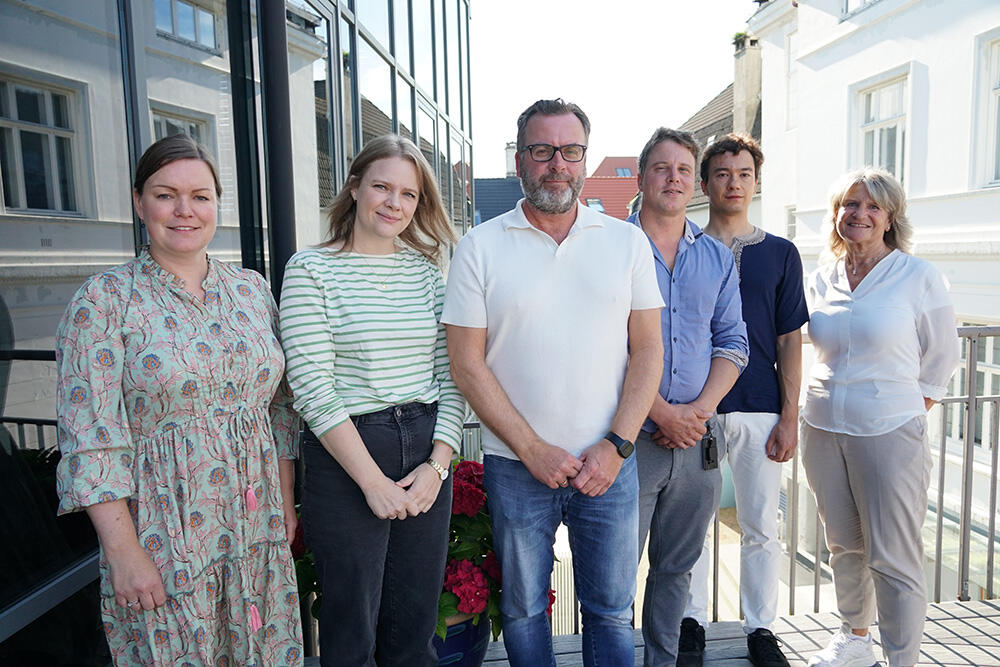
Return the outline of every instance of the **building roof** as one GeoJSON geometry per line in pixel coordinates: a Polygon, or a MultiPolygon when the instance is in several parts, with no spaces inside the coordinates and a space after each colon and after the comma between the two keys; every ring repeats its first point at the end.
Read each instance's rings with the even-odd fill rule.
{"type": "MultiPolygon", "coordinates": [[[[599,200],[604,212],[608,215],[624,220],[628,215],[628,204],[638,191],[636,177],[611,177],[591,176],[586,179],[580,197],[581,202],[595,209],[597,203],[587,200],[599,200]]],[[[631,158],[634,164],[635,158],[631,158]]]]}
{"type": "Polygon", "coordinates": [[[721,120],[732,117],[734,100],[734,84],[730,83],[727,87],[685,122],[679,129],[696,134],[700,130],[721,120]]]}
{"type": "Polygon", "coordinates": [[[491,219],[514,208],[518,200],[523,197],[520,180],[516,177],[508,177],[504,178],[474,178],[475,207],[476,205],[474,225],[491,219]]]}
{"type": "Polygon", "coordinates": [[[626,177],[630,176],[634,177],[638,173],[637,164],[637,158],[633,156],[625,157],[605,157],[604,159],[592,173],[590,177],[626,177]],[[629,174],[618,173],[619,169],[629,169],[629,174]]]}

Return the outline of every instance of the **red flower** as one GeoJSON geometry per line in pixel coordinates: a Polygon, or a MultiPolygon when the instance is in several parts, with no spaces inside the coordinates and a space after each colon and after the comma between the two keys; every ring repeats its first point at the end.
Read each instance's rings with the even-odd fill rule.
{"type": "Polygon", "coordinates": [[[483,506],[485,499],[485,495],[481,489],[463,480],[455,479],[453,486],[453,503],[452,514],[464,514],[470,517],[474,517],[483,506]]]}
{"type": "Polygon", "coordinates": [[[457,607],[460,612],[472,614],[482,613],[486,608],[489,595],[489,585],[482,570],[467,560],[457,560],[453,559],[446,565],[444,589],[454,593],[459,599],[457,607]]]}
{"type": "Polygon", "coordinates": [[[490,551],[485,557],[480,566],[486,574],[496,581],[498,584],[502,584],[502,574],[500,565],[494,551],[490,551]]]}
{"type": "Polygon", "coordinates": [[[554,589],[549,589],[548,595],[549,601],[546,611],[547,615],[551,617],[553,605],[556,598],[554,589]]]}
{"type": "Polygon", "coordinates": [[[454,478],[472,485],[480,489],[483,489],[483,464],[469,460],[463,460],[456,465],[454,472],[454,478]]]}

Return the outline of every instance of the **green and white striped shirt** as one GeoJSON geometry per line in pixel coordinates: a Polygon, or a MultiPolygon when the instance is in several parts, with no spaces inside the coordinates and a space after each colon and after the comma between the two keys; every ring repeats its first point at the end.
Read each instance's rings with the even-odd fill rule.
{"type": "Polygon", "coordinates": [[[417,251],[402,247],[393,255],[366,255],[327,248],[311,248],[297,252],[286,265],[280,303],[280,332],[286,358],[286,374],[294,395],[294,406],[318,437],[353,415],[365,414],[408,402],[439,403],[434,437],[459,451],[466,403],[450,376],[444,327],[440,322],[445,290],[441,271],[417,251]]]}

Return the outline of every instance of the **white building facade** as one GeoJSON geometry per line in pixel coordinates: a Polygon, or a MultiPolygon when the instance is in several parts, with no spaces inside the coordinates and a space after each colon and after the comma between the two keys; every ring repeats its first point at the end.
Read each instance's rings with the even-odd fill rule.
{"type": "MultiPolygon", "coordinates": [[[[764,229],[795,239],[808,272],[817,265],[830,232],[826,217],[830,185],[844,172],[867,165],[883,166],[900,178],[907,193],[909,217],[915,228],[915,254],[932,262],[948,277],[959,325],[1000,325],[1000,2],[993,0],[770,0],[748,20],[748,33],[761,44],[763,117],[761,142],[767,158],[766,181],[760,202],[764,229]]],[[[946,579],[954,544],[947,529],[961,504],[964,415],[960,403],[932,410],[931,443],[936,454],[943,436],[945,445],[943,485],[936,466],[932,479],[930,525],[941,487],[945,534],[942,558],[946,579]]],[[[982,406],[974,436],[972,581],[984,587],[985,541],[975,527],[989,524],[991,433],[1000,414],[982,406]]],[[[1000,394],[1000,337],[980,340],[975,350],[978,363],[973,390],[980,397],[1000,394]]],[[[951,396],[965,395],[965,369],[959,369],[952,380],[951,396]]],[[[955,589],[946,581],[942,588],[946,597],[955,589]]],[[[936,550],[929,539],[928,557],[936,550]]]]}

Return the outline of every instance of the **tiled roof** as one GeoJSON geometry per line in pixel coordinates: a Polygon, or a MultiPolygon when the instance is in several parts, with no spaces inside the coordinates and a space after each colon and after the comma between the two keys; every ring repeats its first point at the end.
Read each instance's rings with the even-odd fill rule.
{"type": "Polygon", "coordinates": [[[636,157],[633,156],[629,157],[605,157],[604,159],[592,173],[590,177],[622,177],[617,171],[618,168],[626,168],[630,170],[632,176],[636,175],[638,171],[636,157]]]}
{"type": "Polygon", "coordinates": [[[718,121],[732,116],[734,103],[733,92],[734,85],[731,83],[721,92],[684,123],[680,129],[696,134],[701,129],[718,121]]]}
{"type": "Polygon", "coordinates": [[[486,221],[501,214],[513,209],[518,200],[523,197],[520,181],[518,177],[509,177],[505,178],[474,178],[475,208],[476,224],[486,221]]]}
{"type": "Polygon", "coordinates": [[[588,199],[600,199],[605,213],[615,218],[624,219],[628,216],[628,204],[638,191],[636,177],[609,177],[591,176],[586,179],[579,200],[586,205],[588,199]]]}

